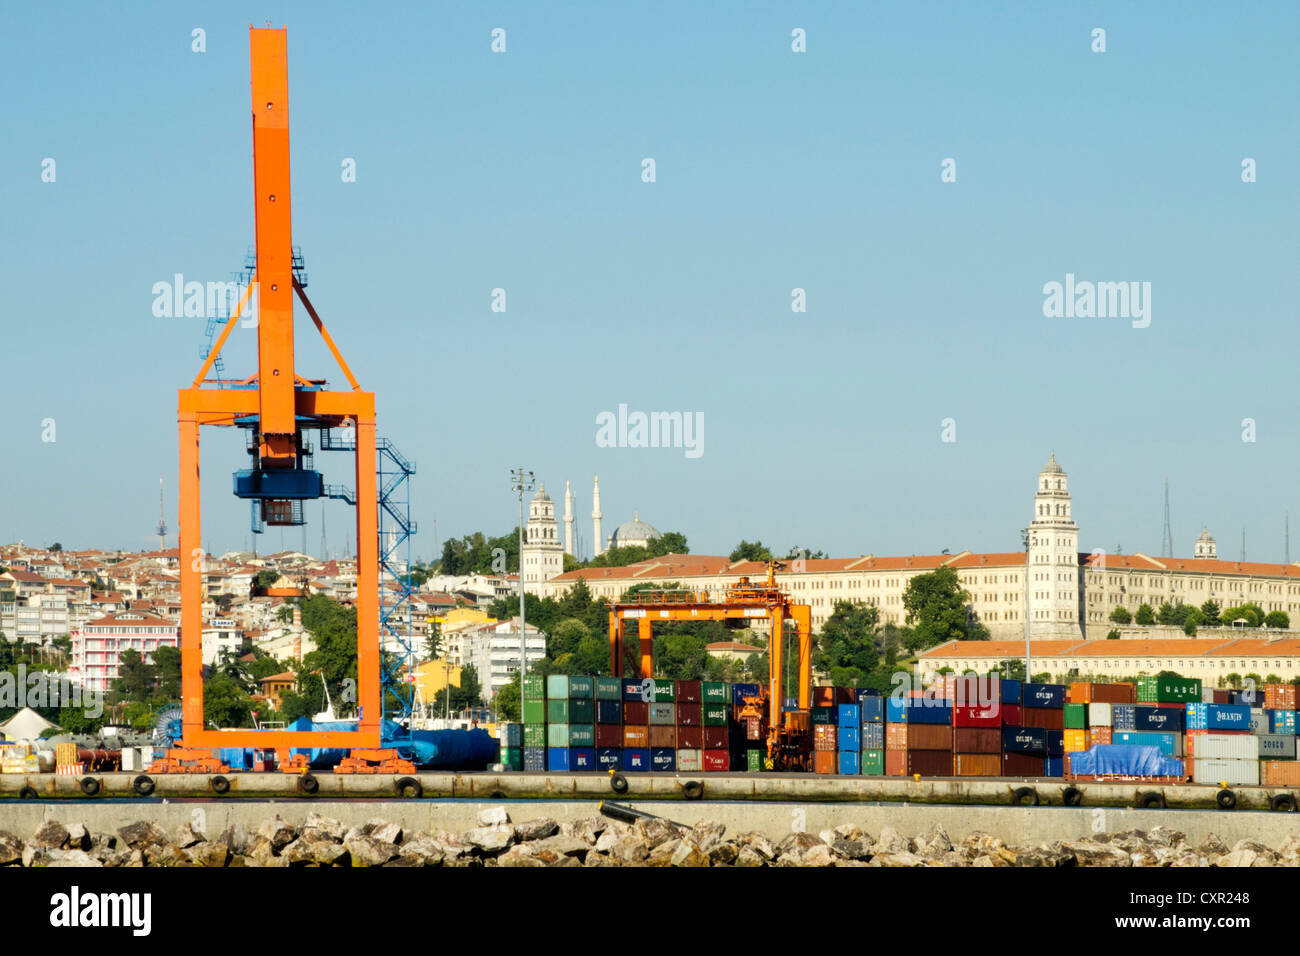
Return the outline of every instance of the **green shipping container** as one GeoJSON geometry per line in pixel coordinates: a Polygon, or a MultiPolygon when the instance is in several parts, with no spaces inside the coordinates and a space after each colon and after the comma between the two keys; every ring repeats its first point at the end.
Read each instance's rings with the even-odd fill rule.
{"type": "Polygon", "coordinates": [[[547,702],[544,700],[533,700],[525,699],[523,707],[523,716],[525,725],[536,725],[541,726],[545,724],[546,720],[546,712],[547,702]]]}
{"type": "Polygon", "coordinates": [[[874,775],[883,776],[885,771],[885,753],[883,749],[871,749],[862,751],[861,770],[862,775],[874,775]]]}
{"type": "Polygon", "coordinates": [[[761,750],[757,749],[748,749],[746,752],[746,768],[748,772],[760,772],[763,768],[763,754],[761,750]]]}
{"type": "Polygon", "coordinates": [[[1066,703],[1064,707],[1064,729],[1087,729],[1087,705],[1082,703],[1066,703]]]}
{"type": "Polygon", "coordinates": [[[570,723],[569,728],[569,747],[595,747],[595,730],[593,724],[586,724],[570,723]]]}
{"type": "Polygon", "coordinates": [[[570,747],[570,725],[567,723],[552,723],[547,725],[547,743],[548,747],[570,747]]]}
{"type": "Polygon", "coordinates": [[[570,703],[567,698],[562,699],[553,699],[546,702],[547,723],[569,723],[570,703]]]}
{"type": "Polygon", "coordinates": [[[569,677],[565,675],[552,674],[546,678],[547,698],[554,700],[563,699],[567,700],[569,696],[569,677]]]}
{"type": "Polygon", "coordinates": [[[569,690],[568,695],[571,700],[594,700],[594,678],[585,676],[570,676],[569,681],[569,690]]]}
{"type": "Polygon", "coordinates": [[[729,722],[729,708],[723,704],[704,704],[702,707],[702,722],[704,726],[727,726],[729,722]]]}
{"type": "Polygon", "coordinates": [[[731,689],[729,683],[705,681],[702,685],[702,703],[731,703],[731,689]]]}
{"type": "Polygon", "coordinates": [[[547,746],[546,739],[546,725],[543,723],[531,723],[525,724],[523,737],[524,743],[524,747],[532,747],[543,748],[547,746]]]}
{"type": "Polygon", "coordinates": [[[654,678],[654,687],[652,701],[656,703],[670,703],[675,702],[675,681],[665,678],[654,678]]]}
{"type": "MultiPolygon", "coordinates": [[[[589,698],[581,699],[570,698],[569,703],[569,722],[574,723],[593,724],[595,720],[595,701],[589,698]]],[[[585,746],[577,743],[572,746],[585,746]]]]}
{"type": "Polygon", "coordinates": [[[1136,700],[1141,703],[1200,702],[1202,698],[1202,681],[1196,678],[1147,676],[1138,678],[1136,700]]]}
{"type": "Polygon", "coordinates": [[[531,672],[525,675],[524,680],[523,695],[525,700],[545,700],[546,681],[545,676],[531,672]]]}
{"type": "Polygon", "coordinates": [[[522,748],[502,748],[500,754],[500,761],[507,770],[517,771],[522,770],[522,748]]]}
{"type": "Polygon", "coordinates": [[[594,682],[595,696],[596,700],[622,700],[622,682],[616,677],[595,677],[594,682]]]}
{"type": "Polygon", "coordinates": [[[831,725],[837,723],[836,709],[832,707],[813,707],[811,710],[811,723],[816,724],[831,725]]]}

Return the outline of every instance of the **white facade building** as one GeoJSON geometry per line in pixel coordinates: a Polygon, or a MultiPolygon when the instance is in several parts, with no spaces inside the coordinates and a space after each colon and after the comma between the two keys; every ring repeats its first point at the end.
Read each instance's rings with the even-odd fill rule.
{"type": "Polygon", "coordinates": [[[563,573],[563,547],[559,538],[558,523],[555,516],[554,504],[542,484],[530,503],[521,561],[525,593],[537,593],[545,582],[563,573]]]}
{"type": "Polygon", "coordinates": [[[1053,455],[1038,477],[1034,517],[1030,527],[1030,586],[1028,595],[1031,638],[1070,638],[1082,636],[1079,570],[1078,529],[1071,516],[1071,505],[1066,474],[1053,455]]]}
{"type": "MultiPolygon", "coordinates": [[[[478,628],[468,634],[463,646],[466,651],[463,662],[474,666],[481,684],[483,701],[490,702],[501,688],[509,684],[519,668],[521,643],[518,617],[513,619],[478,628]]],[[[545,634],[530,624],[525,626],[524,651],[529,668],[546,655],[545,634]]]]}

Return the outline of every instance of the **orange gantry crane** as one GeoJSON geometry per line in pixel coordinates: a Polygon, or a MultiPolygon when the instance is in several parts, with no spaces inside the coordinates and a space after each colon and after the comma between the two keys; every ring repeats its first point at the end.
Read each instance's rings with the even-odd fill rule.
{"type": "Polygon", "coordinates": [[[374,393],[362,390],[299,283],[292,246],[286,29],[250,27],[251,92],[256,255],[254,276],[190,387],[178,392],[182,703],[182,747],[173,753],[177,765],[197,749],[223,747],[276,748],[283,769],[300,769],[304,761],[288,759],[288,748],[348,748],[359,757],[381,745],[378,547],[374,393]],[[234,473],[235,495],[252,501],[265,525],[300,525],[302,501],[325,497],[322,474],[312,468],[306,433],[344,427],[355,433],[357,577],[357,700],[361,713],[357,731],[269,731],[207,730],[203,708],[201,590],[200,427],[207,425],[247,429],[253,467],[234,473]],[[324,380],[304,378],[296,372],[294,360],[294,298],[300,300],[350,386],[350,391],[329,391],[324,380]],[[209,381],[207,375],[256,290],[257,371],[240,382],[209,381]]]}
{"type": "Polygon", "coordinates": [[[801,748],[799,741],[810,733],[811,668],[811,606],[794,603],[775,582],[775,571],[784,566],[779,562],[769,562],[766,582],[754,583],[742,576],[736,584],[724,589],[720,598],[690,590],[646,590],[633,595],[633,601],[609,605],[609,633],[612,673],[621,677],[623,669],[625,631],[630,621],[636,620],[642,678],[654,677],[653,626],[656,622],[765,619],[770,623],[769,647],[768,724],[767,756],[783,769],[790,768],[791,756],[801,748]],[[788,618],[797,626],[798,686],[797,711],[783,709],[784,624],[788,618]]]}

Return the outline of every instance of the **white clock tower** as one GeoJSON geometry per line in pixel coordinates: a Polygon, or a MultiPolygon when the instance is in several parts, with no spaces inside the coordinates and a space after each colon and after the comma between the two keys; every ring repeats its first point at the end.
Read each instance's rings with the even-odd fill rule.
{"type": "Polygon", "coordinates": [[[1030,526],[1028,599],[1030,638],[1083,639],[1080,606],[1081,581],[1078,548],[1078,529],[1071,515],[1071,502],[1066,474],[1053,455],[1039,475],[1035,501],[1035,516],[1030,526]]]}

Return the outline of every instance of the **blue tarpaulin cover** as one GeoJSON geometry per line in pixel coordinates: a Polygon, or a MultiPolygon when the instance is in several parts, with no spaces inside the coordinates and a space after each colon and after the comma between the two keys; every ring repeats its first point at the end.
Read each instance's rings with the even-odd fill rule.
{"type": "Polygon", "coordinates": [[[1070,753],[1070,772],[1077,775],[1169,776],[1184,777],[1183,761],[1164,756],[1158,747],[1141,745],[1097,745],[1086,751],[1070,753]]]}
{"type": "MultiPolygon", "coordinates": [[[[483,729],[427,731],[409,731],[392,721],[384,720],[381,724],[382,747],[397,749],[399,755],[421,767],[452,770],[465,769],[483,769],[497,758],[498,742],[483,729]]],[[[353,721],[315,722],[304,716],[290,723],[286,729],[292,731],[355,731],[358,725],[353,721]]],[[[293,753],[306,753],[313,768],[325,768],[337,765],[347,754],[343,749],[294,749],[293,753]]]]}

